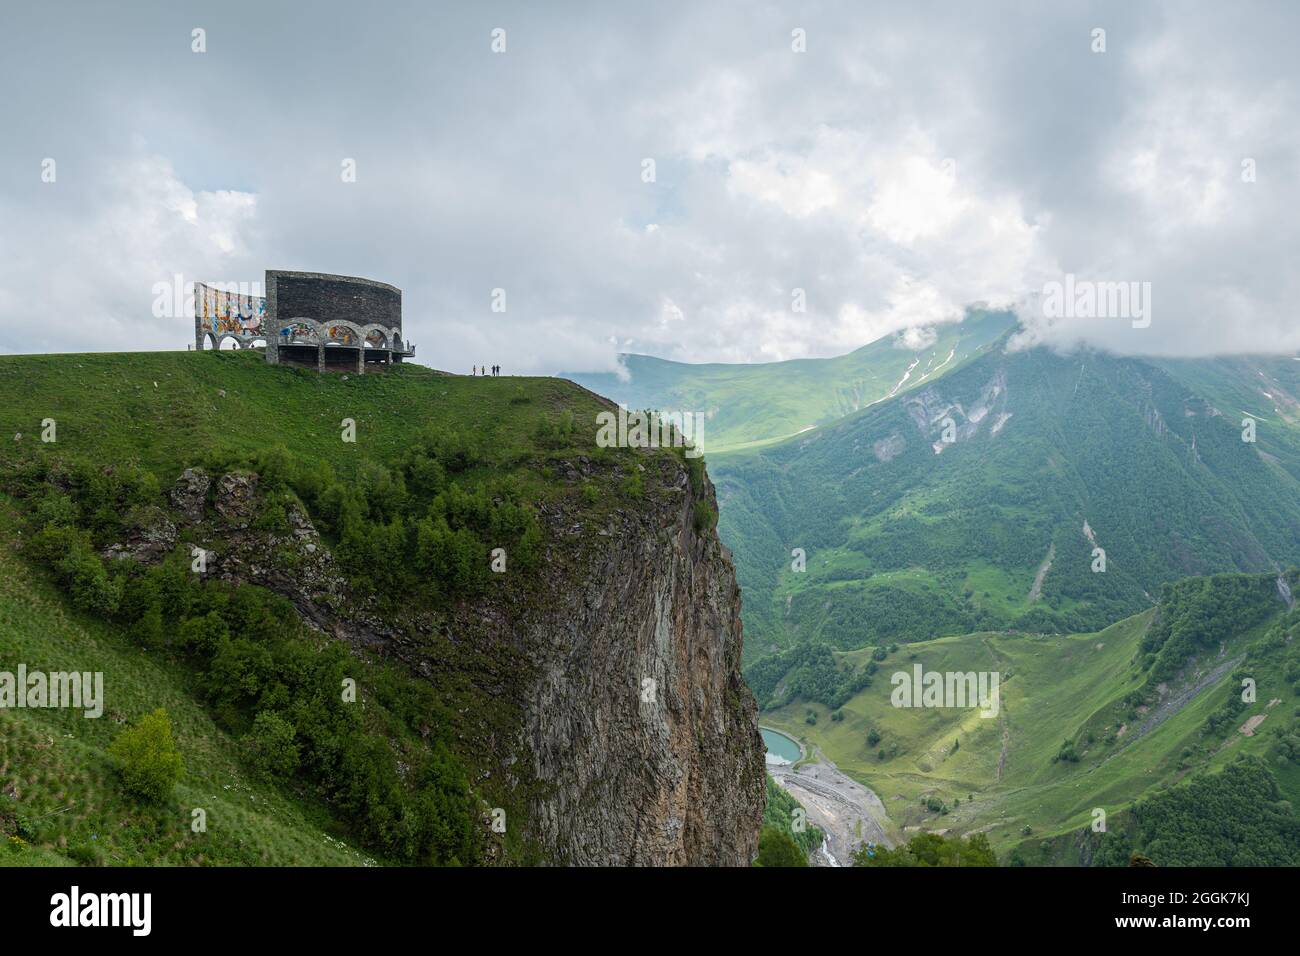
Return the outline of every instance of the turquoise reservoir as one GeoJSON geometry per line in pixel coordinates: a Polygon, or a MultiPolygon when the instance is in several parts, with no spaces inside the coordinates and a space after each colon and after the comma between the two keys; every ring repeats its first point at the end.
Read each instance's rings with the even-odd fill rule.
{"type": "Polygon", "coordinates": [[[761,729],[761,734],[766,747],[768,762],[795,763],[801,756],[801,748],[795,740],[784,734],[773,730],[761,729]]]}

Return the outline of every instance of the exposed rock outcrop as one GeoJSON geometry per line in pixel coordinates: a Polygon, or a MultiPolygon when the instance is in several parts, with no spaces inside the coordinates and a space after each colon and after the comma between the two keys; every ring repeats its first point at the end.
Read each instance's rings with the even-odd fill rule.
{"type": "MultiPolygon", "coordinates": [[[[586,556],[577,588],[557,589],[546,621],[539,621],[529,643],[540,672],[525,713],[538,780],[554,785],[538,814],[545,842],[562,862],[611,865],[748,865],[754,856],[765,798],[763,744],[757,730],[757,705],[740,675],[741,644],[740,597],[731,560],[712,529],[697,534],[692,519],[696,499],[682,470],[669,504],[643,513],[620,513],[605,546],[586,556]]],[[[566,523],[563,514],[546,516],[556,528],[566,523]]]]}
{"type": "MultiPolygon", "coordinates": [[[[209,533],[221,535],[221,545],[215,548],[204,541],[207,557],[207,573],[233,583],[247,583],[269,588],[289,599],[310,625],[354,644],[377,645],[393,638],[397,630],[380,625],[376,619],[370,628],[358,628],[351,623],[362,615],[365,603],[354,598],[346,581],[306,511],[292,497],[284,503],[285,521],[283,528],[250,528],[259,506],[259,475],[247,472],[232,472],[220,477],[213,492],[212,511],[219,519],[205,526],[195,522],[201,540],[209,533]]],[[[191,500],[186,489],[194,490],[192,471],[187,469],[171,492],[173,502],[191,500]]],[[[198,498],[198,514],[203,518],[203,497],[198,498]]]]}
{"type": "Polygon", "coordinates": [[[236,472],[225,473],[218,481],[213,504],[214,510],[229,524],[237,529],[246,529],[255,512],[257,503],[257,491],[259,476],[251,472],[236,472]]]}
{"type": "MultiPolygon", "coordinates": [[[[377,614],[371,602],[356,599],[305,511],[290,498],[284,526],[269,530],[261,520],[258,475],[236,471],[216,479],[210,512],[203,508],[211,478],[192,468],[180,477],[170,499],[197,539],[220,538],[208,571],[226,580],[267,586],[289,598],[308,622],[340,639],[393,656],[427,677],[437,675],[436,638],[473,648],[490,662],[474,679],[488,695],[509,695],[508,708],[517,718],[511,739],[484,735],[481,763],[509,781],[528,779],[529,799],[528,839],[551,863],[588,865],[748,865],[755,856],[765,798],[764,759],[755,702],[741,675],[740,594],[730,557],[712,528],[697,530],[696,501],[717,507],[707,476],[696,492],[680,459],[668,454],[646,455],[645,507],[616,509],[604,528],[587,527],[594,517],[574,499],[542,506],[539,515],[545,529],[545,600],[507,588],[454,608],[448,619],[415,617],[399,622],[377,614]]],[[[607,465],[581,457],[557,468],[562,480],[577,484],[607,465]]]]}
{"type": "Polygon", "coordinates": [[[160,559],[170,552],[177,542],[178,534],[177,528],[160,508],[152,507],[137,510],[130,515],[128,522],[128,535],[124,541],[113,543],[102,551],[103,557],[110,560],[125,558],[143,562],[150,562],[160,559]]]}
{"type": "Polygon", "coordinates": [[[193,523],[203,520],[205,502],[211,483],[211,478],[202,468],[187,468],[176,482],[169,495],[170,502],[184,520],[193,523]]]}

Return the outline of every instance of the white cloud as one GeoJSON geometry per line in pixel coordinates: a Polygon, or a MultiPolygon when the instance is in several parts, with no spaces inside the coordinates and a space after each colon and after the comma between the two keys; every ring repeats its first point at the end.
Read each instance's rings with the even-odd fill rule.
{"type": "Polygon", "coordinates": [[[1195,353],[1299,348],[1296,208],[1300,208],[1300,68],[1289,48],[1300,14],[1287,4],[1259,4],[1248,18],[1205,5],[1098,3],[1083,8],[889,7],[865,22],[852,4],[831,2],[800,12],[809,52],[789,51],[790,12],[779,2],[594,8],[578,16],[517,4],[498,11],[512,25],[509,54],[489,54],[482,14],[397,5],[387,18],[303,17],[244,1],[211,12],[208,54],[190,54],[182,17],[160,0],[113,12],[92,4],[7,14],[15,46],[0,68],[10,94],[0,157],[0,349],[175,348],[189,333],[149,316],[151,284],[173,274],[225,280],[260,279],[264,268],[303,268],[373,276],[403,287],[407,337],[420,344],[420,360],[454,370],[498,362],[512,372],[616,368],[615,352],[631,347],[677,359],[742,361],[844,353],[882,335],[956,319],[971,302],[1020,303],[1033,339],[1064,346],[1079,339],[1123,351],[1195,353]],[[1031,296],[1066,272],[1097,279],[1151,281],[1157,309],[1151,326],[1042,321],[1031,296]],[[39,184],[36,165],[45,154],[59,158],[58,184],[39,184]],[[1089,28],[1107,23],[1109,53],[1089,53],[1089,28]],[[493,287],[509,289],[508,314],[486,308],[493,287]],[[341,158],[358,159],[357,183],[339,182],[341,158]],[[1242,158],[1257,161],[1258,182],[1240,182],[1242,158]],[[640,181],[643,158],[656,159],[656,183],[640,181]],[[806,290],[807,312],[791,311],[792,289],[806,290]],[[33,335],[32,303],[47,317],[33,335]]]}
{"type": "Polygon", "coordinates": [[[919,351],[930,347],[937,340],[938,334],[933,327],[911,327],[900,332],[895,338],[894,343],[895,347],[911,351],[919,351]]]}
{"type": "MultiPolygon", "coordinates": [[[[0,289],[10,290],[0,302],[0,345],[11,351],[127,350],[152,347],[184,348],[193,338],[193,326],[183,317],[154,317],[155,285],[182,275],[185,281],[261,281],[261,274],[247,259],[258,212],[256,196],[231,190],[194,191],[179,180],[168,160],[150,154],[111,159],[95,173],[94,185],[78,188],[95,196],[88,208],[68,204],[50,209],[43,229],[29,232],[25,242],[0,259],[0,289]],[[16,309],[15,305],[37,301],[44,321],[32,323],[30,306],[16,309]]],[[[49,185],[51,191],[67,187],[66,180],[49,185]]]]}

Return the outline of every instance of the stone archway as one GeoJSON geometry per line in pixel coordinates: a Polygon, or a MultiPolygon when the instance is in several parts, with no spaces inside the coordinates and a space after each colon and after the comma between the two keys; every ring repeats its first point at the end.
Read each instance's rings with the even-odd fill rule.
{"type": "Polygon", "coordinates": [[[319,328],[323,341],[327,344],[344,345],[350,347],[363,347],[366,337],[362,327],[348,320],[332,320],[319,324],[319,328]]]}

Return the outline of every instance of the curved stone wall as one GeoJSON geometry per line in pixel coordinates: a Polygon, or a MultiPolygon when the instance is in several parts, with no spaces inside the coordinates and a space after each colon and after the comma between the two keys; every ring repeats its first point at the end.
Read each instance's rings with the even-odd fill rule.
{"type": "Polygon", "coordinates": [[[267,270],[266,275],[266,316],[264,324],[268,362],[279,362],[279,347],[294,345],[338,345],[359,348],[366,347],[402,351],[401,324],[401,290],[387,284],[363,278],[314,273],[267,270]]]}
{"type": "Polygon", "coordinates": [[[203,349],[206,342],[217,349],[226,338],[234,339],[239,347],[249,347],[255,340],[265,340],[266,301],[264,297],[232,291],[196,282],[194,286],[194,299],[196,348],[203,349]]]}
{"type": "Polygon", "coordinates": [[[314,273],[266,271],[266,284],[268,311],[277,321],[298,318],[309,318],[322,323],[338,320],[348,321],[359,327],[375,324],[391,328],[401,328],[401,292],[393,286],[367,279],[314,273]]]}

